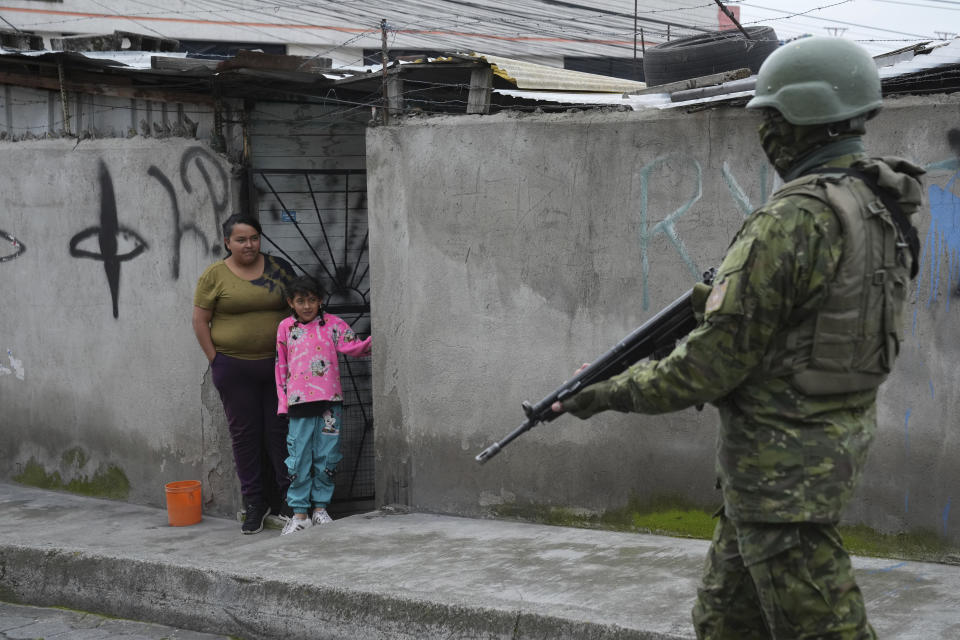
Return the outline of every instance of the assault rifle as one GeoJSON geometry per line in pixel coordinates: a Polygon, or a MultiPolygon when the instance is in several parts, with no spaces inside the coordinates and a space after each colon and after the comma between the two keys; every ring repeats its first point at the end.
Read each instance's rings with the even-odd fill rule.
{"type": "MultiPolygon", "coordinates": [[[[691,289],[632,332],[586,367],[536,404],[532,405],[526,401],[521,404],[527,420],[501,440],[491,445],[474,458],[478,463],[483,464],[496,455],[512,441],[538,424],[552,421],[560,416],[550,408],[557,401],[562,401],[590,385],[607,379],[626,370],[633,364],[654,354],[668,353],[677,342],[693,330],[697,324],[692,301],[694,289],[691,289]]],[[[703,283],[710,285],[715,274],[712,269],[703,274],[703,283]]]]}

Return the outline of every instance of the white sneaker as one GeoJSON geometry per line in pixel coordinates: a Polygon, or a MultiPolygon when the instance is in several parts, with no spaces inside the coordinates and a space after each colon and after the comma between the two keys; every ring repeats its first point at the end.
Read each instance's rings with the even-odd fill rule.
{"type": "Polygon", "coordinates": [[[320,525],[330,523],[334,520],[330,517],[325,508],[314,509],[311,520],[313,525],[320,525]]]}
{"type": "Polygon", "coordinates": [[[285,535],[297,532],[303,530],[312,526],[312,522],[309,518],[300,519],[292,516],[286,523],[281,531],[281,535],[285,535]]]}

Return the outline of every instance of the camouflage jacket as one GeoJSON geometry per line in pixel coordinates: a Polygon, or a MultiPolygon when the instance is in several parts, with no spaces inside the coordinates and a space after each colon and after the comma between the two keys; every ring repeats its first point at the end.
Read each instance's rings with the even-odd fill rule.
{"type": "MultiPolygon", "coordinates": [[[[717,446],[717,464],[727,517],[740,522],[837,522],[859,476],[876,428],[876,390],[807,397],[792,385],[789,378],[757,375],[772,338],[821,307],[839,263],[844,243],[840,221],[829,206],[811,197],[791,195],[771,201],[751,214],[732,242],[716,276],[714,289],[707,303],[703,322],[663,360],[640,362],[618,376],[589,387],[563,403],[566,409],[581,419],[604,410],[653,414],[670,412],[701,403],[712,403],[718,408],[721,421],[717,446]]],[[[909,164],[910,174],[896,174],[905,188],[898,195],[909,214],[919,208],[921,192],[916,168],[909,164]]],[[[860,153],[832,159],[827,165],[845,167],[865,157],[860,153]]]]}

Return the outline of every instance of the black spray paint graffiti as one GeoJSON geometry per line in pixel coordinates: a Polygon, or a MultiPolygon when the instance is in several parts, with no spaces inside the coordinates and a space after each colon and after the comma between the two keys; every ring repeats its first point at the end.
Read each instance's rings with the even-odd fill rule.
{"type": "Polygon", "coordinates": [[[9,242],[12,246],[12,252],[7,254],[0,254],[0,263],[6,262],[14,259],[23,254],[26,249],[25,245],[12,235],[0,229],[0,238],[9,242]]]}
{"type": "Polygon", "coordinates": [[[229,185],[226,172],[216,160],[214,155],[203,147],[192,147],[186,151],[181,159],[180,168],[181,180],[187,193],[192,193],[192,187],[188,179],[188,170],[191,160],[195,160],[194,163],[206,184],[213,203],[214,213],[218,214],[225,210],[228,203],[228,194],[229,185]],[[217,172],[217,177],[222,190],[221,198],[217,198],[217,193],[210,175],[201,159],[207,159],[217,172]]]}
{"type": "Polygon", "coordinates": [[[165,175],[155,166],[151,166],[148,171],[148,175],[158,180],[170,196],[174,222],[173,227],[173,257],[171,262],[172,270],[172,278],[179,279],[181,241],[185,232],[194,232],[204,245],[204,250],[209,252],[209,242],[206,237],[194,223],[180,224],[181,215],[176,193],[173,185],[165,175]]]}
{"type": "Polygon", "coordinates": [[[100,225],[88,228],[75,235],[70,241],[70,256],[99,260],[103,262],[112,300],[113,317],[118,318],[118,300],[121,263],[135,258],[148,248],[147,244],[135,231],[119,225],[115,194],[111,175],[102,159],[99,164],[99,178],[101,198],[100,225]],[[80,244],[96,235],[99,244],[98,251],[80,248],[80,244]],[[120,254],[120,239],[132,244],[132,248],[120,254]]]}
{"type": "MultiPolygon", "coordinates": [[[[202,147],[192,147],[183,154],[180,165],[180,175],[183,186],[187,193],[192,193],[192,186],[188,178],[188,171],[192,159],[207,187],[213,206],[214,227],[219,228],[219,216],[227,207],[229,191],[229,184],[226,172],[211,153],[202,147]],[[216,189],[214,181],[203,160],[208,160],[216,171],[216,178],[221,189],[216,189]]],[[[210,246],[210,242],[195,223],[181,223],[181,213],[176,191],[172,183],[158,167],[151,165],[147,174],[156,179],[166,191],[170,199],[173,217],[173,255],[171,263],[172,278],[179,279],[182,238],[186,232],[194,233],[202,243],[206,252],[212,254],[219,254],[221,249],[219,245],[210,246]]]]}

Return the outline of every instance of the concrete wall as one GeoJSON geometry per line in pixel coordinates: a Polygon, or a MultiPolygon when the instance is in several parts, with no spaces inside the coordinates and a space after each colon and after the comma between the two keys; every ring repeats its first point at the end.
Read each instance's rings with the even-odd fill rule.
{"type": "Polygon", "coordinates": [[[222,254],[219,225],[237,206],[236,184],[227,162],[194,139],[164,139],[125,139],[0,142],[0,426],[0,477],[163,506],[165,481],[202,479],[207,511],[228,513],[235,509],[238,493],[223,411],[190,326],[193,290],[200,272],[222,254]]]}
{"type": "MultiPolygon", "coordinates": [[[[704,269],[717,264],[742,221],[779,183],[758,146],[755,115],[736,107],[697,112],[536,114],[440,118],[414,121],[368,131],[368,173],[374,308],[374,373],[379,499],[433,511],[482,517],[511,508],[563,507],[590,514],[677,495],[708,510],[720,502],[713,471],[716,412],[711,408],[648,418],[606,413],[584,423],[568,416],[527,433],[484,467],[473,456],[522,422],[521,400],[537,401],[570,375],[578,364],[592,359],[687,289],[704,269]]],[[[932,167],[926,181],[933,207],[920,223],[924,247],[922,271],[915,284],[905,347],[896,372],[881,390],[880,430],[849,519],[885,532],[930,530],[960,542],[960,518],[950,512],[952,497],[960,491],[960,438],[956,426],[959,348],[957,339],[960,213],[957,148],[949,148],[960,127],[960,98],[894,99],[871,125],[867,142],[873,154],[900,154],[932,167]]]]}

